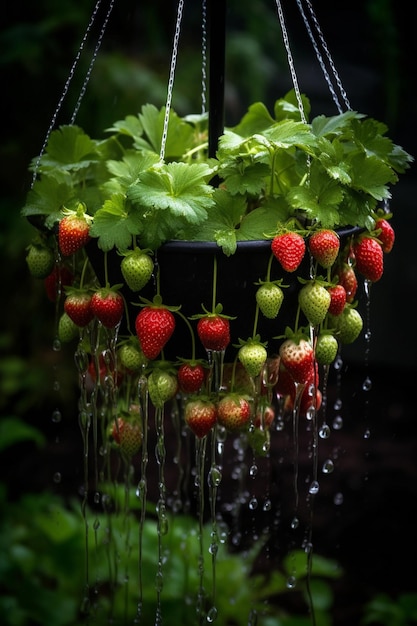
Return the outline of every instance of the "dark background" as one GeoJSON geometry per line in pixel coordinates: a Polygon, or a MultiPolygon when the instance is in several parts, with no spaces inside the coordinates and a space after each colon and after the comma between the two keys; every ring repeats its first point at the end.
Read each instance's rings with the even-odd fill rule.
{"type": "MultiPolygon", "coordinates": [[[[76,395],[71,355],[55,355],[51,349],[54,319],[53,306],[46,301],[43,291],[27,274],[24,256],[32,230],[18,215],[31,181],[27,165],[40,151],[94,5],[72,0],[6,1],[0,44],[3,112],[1,154],[0,247],[3,286],[0,329],[2,414],[18,416],[42,428],[52,442],[42,459],[9,455],[3,474],[16,490],[50,488],[57,463],[69,462],[62,490],[77,489],[79,474],[71,459],[79,443],[74,410],[76,395]],[[65,449],[52,445],[56,432],[50,416],[58,404],[64,413],[60,433],[65,449]],[[56,378],[60,383],[59,393],[53,388],[56,378]]],[[[366,360],[364,340],[346,350],[344,369],[345,424],[340,441],[342,452],[338,473],[338,486],[345,494],[344,509],[335,522],[332,511],[319,508],[316,524],[318,549],[341,560],[348,570],[350,584],[340,591],[340,604],[348,619],[354,595],[360,603],[363,588],[393,592],[416,589],[416,442],[416,321],[417,265],[414,239],[417,225],[415,201],[416,173],[414,165],[394,188],[391,207],[397,239],[380,282],[372,287],[370,317],[373,340],[366,360]],[[365,394],[360,387],[368,374],[373,382],[372,390],[365,394]]],[[[341,3],[313,2],[316,14],[353,109],[388,123],[390,137],[412,154],[417,156],[415,60],[416,56],[415,8],[387,0],[365,0],[341,3]]],[[[176,3],[158,0],[138,2],[117,1],[76,121],[95,137],[114,120],[139,110],[148,100],[161,107],[165,102],[176,3]]],[[[252,102],[260,99],[270,105],[292,87],[274,1],[233,0],[227,3],[226,124],[233,124],[252,102]]],[[[201,110],[200,2],[185,7],[172,107],[182,114],[201,110]]],[[[297,10],[295,2],[282,2],[300,87],[311,99],[313,114],[337,114],[297,10]]],[[[92,45],[88,45],[56,123],[69,122],[90,58],[92,45]]]]}

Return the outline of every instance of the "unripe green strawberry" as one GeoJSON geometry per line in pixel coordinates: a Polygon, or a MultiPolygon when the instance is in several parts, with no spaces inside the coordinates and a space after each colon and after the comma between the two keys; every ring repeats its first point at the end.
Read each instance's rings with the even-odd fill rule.
{"type": "Polygon", "coordinates": [[[134,455],[138,453],[142,444],[142,427],[140,417],[138,412],[123,412],[112,425],[110,429],[110,439],[117,444],[122,455],[126,459],[130,461],[134,455]]]}
{"type": "Polygon", "coordinates": [[[335,359],[337,355],[339,345],[337,340],[333,334],[327,333],[321,333],[317,338],[315,350],[315,357],[318,364],[323,365],[330,365],[335,359]]]}
{"type": "Polygon", "coordinates": [[[40,243],[32,243],[28,248],[28,252],[26,258],[27,265],[30,273],[34,278],[45,279],[52,272],[55,262],[55,258],[53,250],[47,246],[40,243]]]}
{"type": "Polygon", "coordinates": [[[149,281],[153,273],[154,263],[151,257],[143,251],[138,248],[136,248],[126,254],[121,262],[121,272],[126,283],[131,290],[135,292],[140,291],[149,281]]]}
{"type": "Polygon", "coordinates": [[[123,343],[119,348],[118,353],[118,357],[122,366],[129,371],[137,373],[141,371],[148,361],[140,348],[136,338],[133,338],[126,343],[123,343]]]}
{"type": "Polygon", "coordinates": [[[60,341],[64,343],[68,343],[77,338],[79,338],[79,328],[68,315],[65,311],[61,316],[58,323],[58,337],[60,341]]]}
{"type": "Polygon", "coordinates": [[[298,296],[298,301],[301,309],[309,322],[312,326],[318,326],[324,319],[328,311],[331,300],[331,296],[326,288],[315,280],[311,280],[302,287],[298,296]]]}
{"type": "Polygon", "coordinates": [[[280,286],[272,282],[264,282],[258,289],[256,293],[256,301],[263,315],[269,319],[274,319],[278,314],[284,298],[284,294],[280,286]]]}
{"type": "Polygon", "coordinates": [[[176,375],[172,371],[157,367],[148,375],[148,388],[149,396],[153,404],[157,408],[162,408],[164,404],[173,398],[177,392],[178,388],[178,383],[176,375]]]}
{"type": "Polygon", "coordinates": [[[346,305],[342,313],[338,316],[329,316],[328,322],[330,327],[333,328],[341,344],[349,344],[354,342],[360,334],[363,328],[363,320],[358,310],[348,305],[346,305]]]}
{"type": "Polygon", "coordinates": [[[255,339],[253,340],[249,340],[240,347],[238,351],[238,358],[245,369],[251,377],[256,377],[261,373],[267,358],[267,351],[264,345],[255,339]]]}

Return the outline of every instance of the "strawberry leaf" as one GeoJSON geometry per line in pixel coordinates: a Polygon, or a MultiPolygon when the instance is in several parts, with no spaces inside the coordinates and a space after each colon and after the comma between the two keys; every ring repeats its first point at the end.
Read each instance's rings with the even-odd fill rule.
{"type": "MultiPolygon", "coordinates": [[[[150,149],[159,154],[161,145],[164,126],[165,112],[165,108],[158,109],[153,105],[147,104],[142,107],[139,118],[148,142],[140,139],[135,142],[136,147],[150,149]]],[[[184,121],[172,110],[170,111],[165,152],[165,158],[181,157],[192,145],[194,132],[192,126],[184,121]]]]}
{"type": "Polygon", "coordinates": [[[212,174],[212,169],[205,164],[190,164],[176,162],[154,166],[141,175],[139,181],[128,190],[128,197],[134,203],[153,211],[168,210],[171,214],[182,218],[191,223],[199,223],[207,218],[207,209],[213,205],[212,195],[214,189],[205,182],[212,174]]]}
{"type": "Polygon", "coordinates": [[[148,169],[159,161],[159,157],[153,153],[146,153],[132,150],[127,152],[122,160],[108,160],[106,164],[109,171],[112,176],[110,180],[105,183],[104,187],[107,192],[125,192],[129,186],[137,182],[140,174],[144,171],[148,169]]]}
{"type": "Polygon", "coordinates": [[[387,183],[395,183],[397,180],[397,176],[393,170],[382,162],[376,156],[368,156],[364,154],[358,154],[350,159],[352,182],[352,186],[357,189],[369,194],[377,200],[382,200],[390,197],[390,193],[387,187],[387,183]]]}
{"type": "Polygon", "coordinates": [[[94,221],[90,229],[91,237],[98,237],[98,247],[104,251],[108,251],[115,247],[120,250],[126,250],[132,242],[132,235],[136,235],[140,233],[143,227],[134,212],[127,209],[125,198],[122,194],[114,194],[110,199],[105,202],[102,208],[97,211],[94,217],[94,221]]]}
{"type": "Polygon", "coordinates": [[[59,128],[51,133],[44,155],[40,158],[40,164],[42,168],[60,167],[68,170],[85,168],[98,159],[98,155],[96,151],[96,143],[79,127],[70,125],[66,125],[59,128]]]}

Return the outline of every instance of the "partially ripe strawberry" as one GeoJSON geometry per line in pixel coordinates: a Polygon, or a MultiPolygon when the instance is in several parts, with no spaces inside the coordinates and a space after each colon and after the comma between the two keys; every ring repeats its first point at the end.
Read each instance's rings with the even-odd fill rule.
{"type": "Polygon", "coordinates": [[[379,242],[373,236],[365,236],[358,238],[360,239],[353,244],[353,251],[355,259],[355,266],[357,271],[366,279],[372,282],[376,282],[383,276],[383,251],[379,242]]]}
{"type": "Polygon", "coordinates": [[[217,417],[218,423],[226,428],[230,432],[240,431],[249,424],[251,413],[251,407],[247,398],[236,393],[229,393],[218,402],[217,409],[217,417]]]}
{"type": "Polygon", "coordinates": [[[197,324],[197,332],[201,342],[207,351],[222,351],[226,349],[230,342],[230,323],[228,319],[218,314],[208,314],[205,316],[200,318],[197,324]]]}
{"type": "Polygon", "coordinates": [[[292,377],[295,382],[300,383],[305,383],[310,375],[314,359],[314,352],[310,343],[305,339],[301,338],[298,342],[293,339],[286,339],[280,347],[279,352],[282,364],[292,377]]]}
{"type": "Polygon", "coordinates": [[[206,398],[200,397],[190,397],[185,404],[184,413],[184,419],[188,426],[198,438],[202,438],[207,435],[217,422],[217,411],[215,403],[206,398]]]}
{"type": "Polygon", "coordinates": [[[143,308],[138,314],[135,321],[135,328],[143,352],[148,359],[153,360],[158,356],[174,332],[176,324],[173,313],[165,307],[161,306],[154,306],[150,305],[143,308]]]}
{"type": "Polygon", "coordinates": [[[382,249],[384,253],[388,253],[392,250],[395,240],[395,232],[393,228],[387,219],[383,218],[380,218],[376,220],[375,228],[377,232],[377,237],[381,244],[382,249]]]}
{"type": "Polygon", "coordinates": [[[59,223],[58,230],[58,243],[61,254],[66,257],[71,256],[86,245],[90,238],[90,228],[87,219],[81,214],[78,213],[64,216],[59,223]]]}
{"type": "Polygon", "coordinates": [[[206,370],[201,363],[192,361],[188,362],[184,362],[179,366],[177,374],[178,382],[181,391],[186,394],[196,393],[201,389],[206,377],[206,370]]]}
{"type": "Polygon", "coordinates": [[[115,328],[121,321],[124,311],[124,301],[122,295],[115,289],[105,287],[100,289],[92,295],[91,302],[91,310],[98,320],[107,328],[115,328]]]}
{"type": "Polygon", "coordinates": [[[281,265],[284,270],[288,272],[294,272],[299,266],[305,254],[306,247],[304,238],[298,232],[289,231],[278,234],[272,241],[271,246],[272,252],[281,265]]]}
{"type": "Polygon", "coordinates": [[[111,427],[110,432],[110,439],[117,444],[122,455],[125,458],[129,461],[138,453],[141,447],[143,438],[142,433],[142,426],[139,413],[126,412],[117,418],[111,427]]]}
{"type": "Polygon", "coordinates": [[[324,268],[330,268],[334,263],[338,255],[340,247],[340,242],[339,237],[335,231],[328,229],[320,229],[312,234],[309,238],[308,243],[310,252],[314,259],[324,268]]]}
{"type": "Polygon", "coordinates": [[[67,289],[67,295],[64,302],[64,310],[73,322],[79,327],[84,327],[88,325],[90,321],[94,318],[94,314],[91,305],[92,298],[90,293],[87,290],[72,288],[67,289]]]}
{"type": "Polygon", "coordinates": [[[336,316],[341,314],[345,306],[347,300],[346,291],[343,285],[337,284],[327,288],[331,298],[329,307],[328,312],[332,315],[336,316]]]}

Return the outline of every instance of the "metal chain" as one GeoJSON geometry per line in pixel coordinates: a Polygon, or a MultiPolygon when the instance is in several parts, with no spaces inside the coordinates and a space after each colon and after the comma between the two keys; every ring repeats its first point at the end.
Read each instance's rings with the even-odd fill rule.
{"type": "MultiPolygon", "coordinates": [[[[322,47],[325,53],[327,60],[336,83],[347,110],[351,110],[351,106],[334,63],[315,13],[310,0],[304,0],[307,6],[319,38],[322,47]]],[[[340,113],[342,112],[339,102],[334,90],[320,53],[319,52],[316,43],[301,5],[301,0],[297,0],[297,3],[306,25],[308,33],[311,39],[321,66],[333,97],[340,113]]]]}
{"type": "Polygon", "coordinates": [[[171,108],[175,74],[176,64],[178,52],[178,48],[181,26],[182,15],[184,6],[184,0],[179,0],[177,11],[176,25],[175,30],[172,52],[168,85],[167,97],[166,101],[164,122],[161,143],[160,156],[160,160],[163,161],[165,157],[168,127],[171,108]]]}
{"type": "Polygon", "coordinates": [[[74,124],[76,117],[78,112],[89,81],[91,76],[92,71],[104,36],[105,32],[112,10],[114,6],[114,0],[110,0],[110,3],[103,23],[96,44],[85,78],[76,104],[74,110],[73,114],[71,118],[71,124],[74,124]]]}
{"type": "Polygon", "coordinates": [[[206,111],[206,106],[207,100],[206,96],[207,92],[207,4],[206,0],[202,0],[202,57],[201,80],[202,89],[201,98],[201,110],[203,115],[206,111]]]}
{"type": "MultiPolygon", "coordinates": [[[[69,89],[71,83],[77,66],[84,48],[87,40],[96,18],[101,4],[101,0],[97,0],[95,5],[87,27],[79,47],[75,58],[64,86],[64,88],[53,115],[41,148],[41,150],[37,158],[32,179],[31,188],[34,185],[41,159],[44,153],[51,134],[56,124],[57,118],[69,89]]],[[[102,30],[102,35],[104,30],[107,22],[106,21],[102,30]]]]}
{"type": "Polygon", "coordinates": [[[300,91],[293,58],[290,46],[288,34],[285,23],[285,20],[280,0],[276,0],[276,4],[284,43],[286,49],[288,62],[293,85],[298,104],[298,106],[300,111],[301,119],[304,123],[307,123],[304,108],[300,91]]]}

